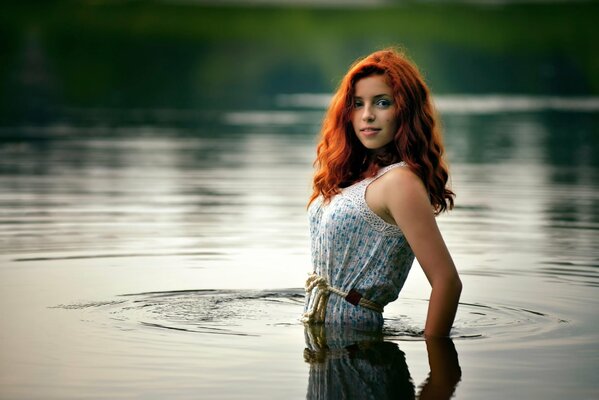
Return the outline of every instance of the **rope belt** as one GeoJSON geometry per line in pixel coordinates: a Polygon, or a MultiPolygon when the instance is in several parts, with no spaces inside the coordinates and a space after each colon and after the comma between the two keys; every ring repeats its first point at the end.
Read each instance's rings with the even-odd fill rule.
{"type": "Polygon", "coordinates": [[[352,289],[348,293],[329,285],[326,279],[314,273],[310,275],[306,282],[305,289],[306,293],[310,292],[315,288],[319,288],[314,297],[312,309],[303,314],[302,321],[306,323],[324,322],[327,302],[330,295],[332,293],[343,298],[350,303],[356,306],[361,306],[368,309],[381,313],[383,312],[383,307],[376,303],[363,297],[360,293],[352,289]]]}

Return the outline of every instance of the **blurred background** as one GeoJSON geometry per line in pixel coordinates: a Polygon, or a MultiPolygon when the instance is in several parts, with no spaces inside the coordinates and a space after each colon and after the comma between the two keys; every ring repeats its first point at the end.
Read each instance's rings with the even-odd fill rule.
{"type": "MultiPolygon", "coordinates": [[[[87,218],[112,218],[115,212],[133,227],[144,218],[131,219],[132,210],[145,203],[156,211],[152,218],[174,212],[184,221],[190,209],[170,209],[175,202],[206,210],[208,205],[221,204],[215,215],[233,212],[256,212],[259,199],[238,203],[238,199],[255,196],[266,187],[282,191],[277,204],[294,204],[282,212],[303,214],[303,202],[307,195],[316,138],[329,97],[352,61],[386,46],[402,47],[421,69],[431,89],[443,124],[449,163],[453,166],[506,165],[530,172],[532,164],[541,170],[530,181],[588,185],[593,181],[599,161],[599,39],[595,24],[599,15],[599,3],[582,1],[430,1],[354,0],[100,1],[65,0],[12,2],[3,3],[0,20],[0,176],[6,195],[2,204],[11,218],[6,220],[5,247],[29,252],[41,241],[38,232],[12,220],[16,210],[43,213],[45,222],[64,224],[74,216],[63,212],[96,203],[97,207],[82,212],[87,218]],[[205,172],[222,166],[230,173],[225,180],[260,167],[265,170],[254,177],[259,186],[237,187],[226,193],[205,179],[218,176],[205,172]],[[269,175],[285,166],[297,168],[276,179],[269,175]],[[295,181],[295,192],[280,186],[284,180],[295,181]],[[120,213],[115,201],[128,207],[120,213]]],[[[133,237],[109,230],[101,237],[95,231],[99,226],[73,220],[77,230],[90,230],[89,240],[81,244],[81,249],[109,242],[118,247],[129,239],[151,244],[154,249],[172,241],[166,230],[133,237]]],[[[568,219],[588,220],[588,206],[599,205],[595,198],[590,205],[567,201],[556,206],[568,219]]],[[[201,225],[183,233],[190,248],[198,244],[192,237],[203,234],[201,225]]],[[[493,183],[491,175],[474,177],[493,183]]],[[[53,239],[58,250],[65,243],[53,239]]]]}
{"type": "MultiPolygon", "coordinates": [[[[331,92],[352,61],[382,47],[392,45],[403,47],[425,74],[434,94],[524,94],[542,96],[590,96],[599,93],[599,56],[595,23],[599,14],[599,3],[579,1],[548,2],[492,1],[354,1],[350,0],[178,1],[44,1],[10,2],[3,5],[0,17],[0,120],[3,136],[12,134],[4,128],[25,125],[43,125],[67,121],[79,124],[103,124],[108,122],[181,124],[202,130],[207,122],[221,119],[223,111],[283,108],[299,104],[285,101],[284,94],[331,92]]],[[[302,106],[321,108],[322,104],[303,100],[302,106]]]]}

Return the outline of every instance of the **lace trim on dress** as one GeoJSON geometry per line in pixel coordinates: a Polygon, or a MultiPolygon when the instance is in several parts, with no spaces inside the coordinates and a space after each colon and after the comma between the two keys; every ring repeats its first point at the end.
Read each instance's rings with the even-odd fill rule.
{"type": "Polygon", "coordinates": [[[388,223],[370,209],[365,199],[366,188],[374,181],[379,178],[387,172],[395,168],[408,165],[404,161],[387,166],[378,171],[376,176],[364,179],[356,184],[345,189],[342,194],[350,200],[358,209],[361,215],[368,224],[374,229],[387,236],[403,236],[403,233],[398,226],[388,223]]]}

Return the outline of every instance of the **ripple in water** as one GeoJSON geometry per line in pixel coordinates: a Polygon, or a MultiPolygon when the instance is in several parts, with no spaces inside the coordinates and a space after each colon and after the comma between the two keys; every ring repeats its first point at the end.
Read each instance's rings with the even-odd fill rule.
{"type": "MultiPolygon", "coordinates": [[[[78,309],[96,312],[105,312],[118,328],[125,330],[156,329],[215,335],[262,336],[279,327],[288,326],[301,326],[299,319],[303,307],[304,291],[300,288],[272,290],[189,290],[124,294],[117,300],[61,305],[54,307],[72,310],[78,309]]],[[[471,303],[460,303],[459,313],[452,330],[454,339],[495,339],[507,336],[512,340],[532,337],[549,333],[567,321],[540,311],[506,305],[471,303]]],[[[397,315],[386,313],[383,335],[390,340],[408,341],[423,340],[422,327],[412,322],[409,315],[397,315]]],[[[402,311],[409,310],[412,315],[424,315],[429,301],[421,299],[399,299],[402,311]]]]}

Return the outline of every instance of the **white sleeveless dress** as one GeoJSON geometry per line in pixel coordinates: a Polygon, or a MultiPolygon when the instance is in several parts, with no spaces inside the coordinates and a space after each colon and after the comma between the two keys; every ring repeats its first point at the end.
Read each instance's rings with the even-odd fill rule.
{"type": "MultiPolygon", "coordinates": [[[[414,259],[414,255],[401,230],[395,225],[387,223],[372,211],[365,202],[366,189],[374,181],[392,169],[400,167],[407,167],[405,163],[401,162],[383,168],[373,177],[367,178],[343,189],[341,193],[332,198],[328,204],[324,204],[321,198],[316,199],[309,208],[312,265],[316,274],[325,278],[331,286],[348,293],[353,288],[365,298],[383,306],[395,300],[404,284],[414,259]]],[[[326,308],[325,324],[343,326],[358,329],[376,329],[382,327],[383,323],[382,313],[352,304],[340,296],[330,295],[326,308]]],[[[305,313],[313,309],[315,295],[320,288],[316,287],[306,294],[304,309],[305,313]]]]}

